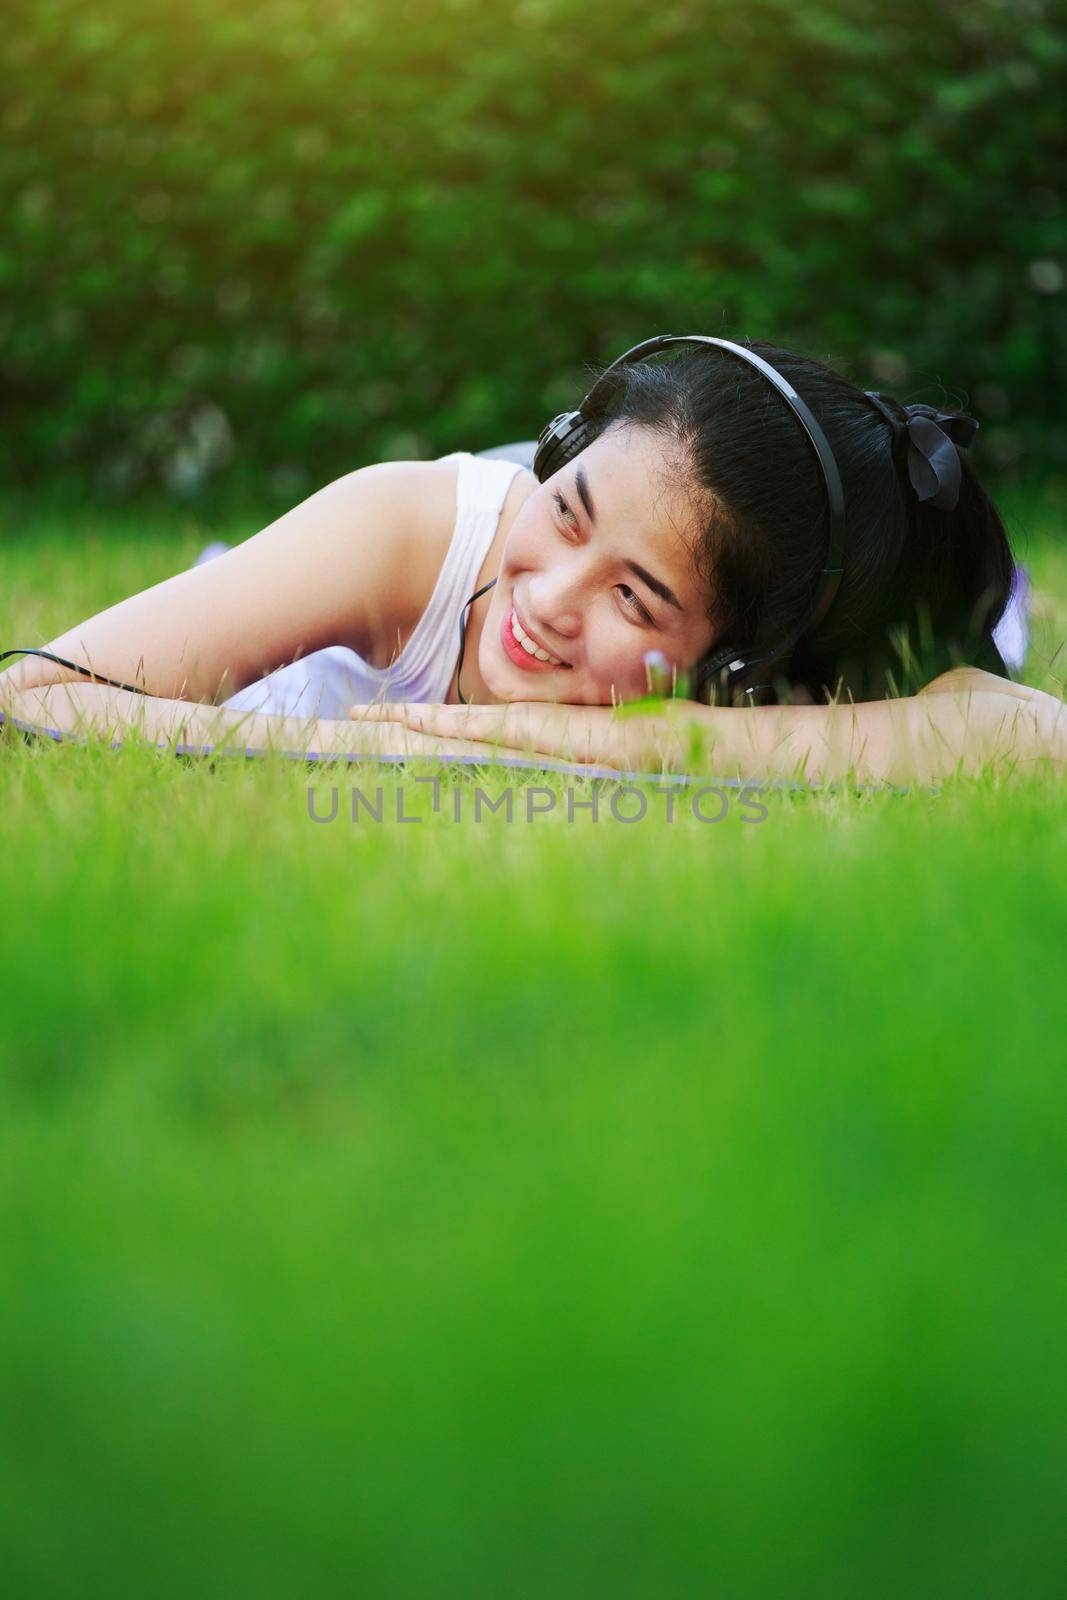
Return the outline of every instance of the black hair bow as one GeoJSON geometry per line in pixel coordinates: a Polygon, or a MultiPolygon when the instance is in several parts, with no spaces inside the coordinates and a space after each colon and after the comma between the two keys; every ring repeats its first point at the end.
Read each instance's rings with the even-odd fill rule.
{"type": "Polygon", "coordinates": [[[893,397],[866,390],[866,396],[888,421],[893,429],[893,451],[895,457],[905,438],[907,442],[907,463],[909,479],[918,499],[939,510],[953,510],[958,502],[962,473],[958,450],[969,448],[980,425],[975,419],[960,413],[947,413],[925,404],[903,405],[893,397]]]}

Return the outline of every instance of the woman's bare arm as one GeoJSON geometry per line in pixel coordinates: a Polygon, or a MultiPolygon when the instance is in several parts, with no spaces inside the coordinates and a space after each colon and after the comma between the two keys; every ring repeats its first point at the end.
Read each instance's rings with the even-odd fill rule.
{"type": "MultiPolygon", "coordinates": [[[[361,468],[329,484],[258,533],[212,561],[177,574],[93,616],[43,645],[54,653],[159,697],[203,701],[221,700],[278,667],[327,645],[348,644],[362,652],[375,647],[388,658],[397,624],[414,605],[416,614],[425,598],[410,594],[413,555],[429,541],[447,535],[455,516],[455,462],[391,462],[361,468]]],[[[11,680],[17,688],[89,680],[39,657],[26,657],[0,672],[0,683],[11,680]]]]}
{"type": "Polygon", "coordinates": [[[877,703],[743,708],[711,708],[691,702],[666,702],[657,713],[529,702],[482,706],[380,705],[355,707],[350,722],[258,715],[151,697],[84,683],[16,692],[0,677],[0,710],[24,725],[125,738],[133,730],[155,743],[394,755],[523,754],[608,765],[621,770],[685,771],[757,782],[784,779],[899,783],[936,782],[958,773],[1025,771],[1047,763],[1060,772],[1067,770],[1067,704],[1042,691],[1026,690],[1025,695],[963,687],[877,703]]]}
{"type": "Polygon", "coordinates": [[[477,740],[564,759],[606,764],[620,769],[700,772],[755,781],[793,778],[819,784],[851,777],[856,782],[935,782],[957,773],[1026,769],[1044,761],[1061,770],[1067,766],[1067,704],[1042,691],[1025,689],[1020,694],[957,683],[911,697],[855,704],[770,706],[739,709],[668,700],[657,710],[527,702],[478,706],[385,705],[355,708],[354,716],[402,721],[413,730],[477,740]]]}
{"type": "Polygon", "coordinates": [[[74,738],[98,737],[120,742],[134,735],[162,748],[193,746],[242,753],[248,750],[276,750],[291,754],[417,756],[434,757],[467,753],[489,759],[485,745],[416,733],[395,724],[295,717],[245,712],[182,700],[141,695],[89,682],[71,682],[17,691],[8,678],[0,677],[0,717],[28,729],[52,730],[74,738]]]}
{"type": "Polygon", "coordinates": [[[928,695],[934,693],[956,693],[969,690],[979,690],[1023,700],[1039,699],[1046,692],[1013,681],[974,667],[962,666],[945,672],[918,691],[918,695],[928,695]]]}

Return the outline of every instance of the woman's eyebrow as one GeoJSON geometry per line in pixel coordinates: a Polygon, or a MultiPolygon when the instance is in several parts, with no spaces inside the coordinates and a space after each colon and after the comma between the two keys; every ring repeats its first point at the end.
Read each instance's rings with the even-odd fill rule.
{"type": "Polygon", "coordinates": [[[596,513],[589,489],[588,481],[583,466],[579,464],[576,470],[576,488],[591,524],[595,524],[596,518],[596,513]]]}
{"type": "Polygon", "coordinates": [[[665,601],[680,611],[684,609],[672,590],[638,564],[630,560],[626,560],[624,564],[647,585],[649,589],[665,601]]]}
{"type": "MultiPolygon", "coordinates": [[[[646,584],[651,591],[678,610],[683,611],[683,607],[671,589],[653,576],[645,569],[635,562],[627,560],[624,564],[646,584]]],[[[579,463],[576,468],[575,477],[575,486],[591,524],[595,524],[596,516],[587,478],[583,466],[579,463]]]]}

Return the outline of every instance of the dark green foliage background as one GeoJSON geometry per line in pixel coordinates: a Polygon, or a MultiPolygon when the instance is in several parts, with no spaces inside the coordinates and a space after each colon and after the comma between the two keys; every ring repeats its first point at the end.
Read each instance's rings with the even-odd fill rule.
{"type": "Polygon", "coordinates": [[[59,477],[112,494],[160,484],[184,493],[240,476],[290,495],[371,459],[435,454],[530,436],[579,394],[584,368],[657,331],[702,331],[791,342],[907,398],[965,399],[983,422],[982,456],[999,471],[1067,457],[1055,420],[1066,367],[1067,26],[1058,0],[896,0],[759,0],[503,0],[15,0],[0,47],[2,459],[5,474],[26,487],[59,477]]]}

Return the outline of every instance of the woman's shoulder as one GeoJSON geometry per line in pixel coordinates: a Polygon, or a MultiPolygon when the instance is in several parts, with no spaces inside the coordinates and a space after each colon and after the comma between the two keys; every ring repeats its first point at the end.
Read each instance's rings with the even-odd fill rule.
{"type": "MultiPolygon", "coordinates": [[[[388,634],[374,640],[371,646],[373,659],[387,665],[413,631],[428,604],[450,548],[458,513],[460,455],[430,460],[409,460],[380,463],[372,469],[392,504],[391,523],[394,577],[388,634]]],[[[538,485],[535,474],[520,466],[508,487],[499,518],[495,542],[502,541],[528,494],[538,485]]]]}
{"type": "Polygon", "coordinates": [[[539,487],[539,481],[535,474],[527,468],[520,466],[509,486],[502,508],[498,527],[500,538],[505,539],[513,521],[530,494],[539,487]]]}
{"type": "Polygon", "coordinates": [[[391,460],[359,469],[358,477],[373,479],[381,514],[362,533],[367,542],[363,579],[378,598],[365,622],[366,634],[354,645],[372,666],[387,667],[417,624],[447,552],[455,521],[458,466],[457,460],[391,460]]]}
{"type": "MultiPolygon", "coordinates": [[[[415,592],[423,595],[419,613],[428,599],[447,553],[455,528],[458,512],[460,457],[456,455],[435,460],[386,463],[411,513],[402,519],[415,592]]],[[[504,539],[526,498],[539,484],[533,472],[519,465],[507,489],[498,520],[498,537],[504,539]]]]}
{"type": "Polygon", "coordinates": [[[941,674],[916,693],[920,694],[941,693],[963,693],[979,691],[986,693],[995,693],[1024,700],[1030,700],[1047,698],[1045,692],[1013,681],[991,672],[971,666],[959,666],[941,674]]]}
{"type": "MultiPolygon", "coordinates": [[[[418,514],[411,521],[412,531],[432,566],[439,570],[455,527],[458,507],[460,456],[453,456],[431,461],[416,461],[385,464],[394,468],[402,468],[406,491],[418,508],[418,514]]],[[[498,525],[505,534],[527,497],[539,484],[532,471],[518,464],[502,504],[498,525]]],[[[493,467],[499,467],[499,461],[493,461],[493,467]]]]}

